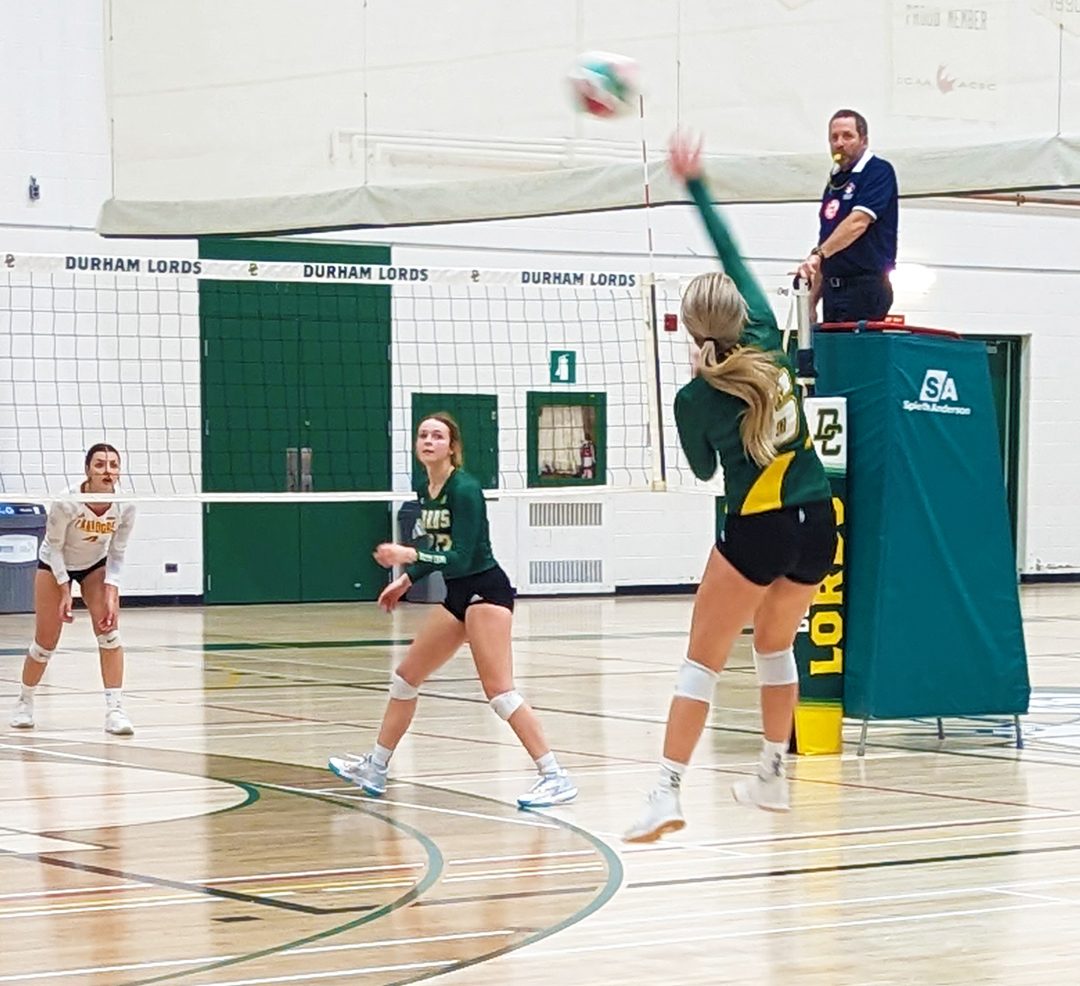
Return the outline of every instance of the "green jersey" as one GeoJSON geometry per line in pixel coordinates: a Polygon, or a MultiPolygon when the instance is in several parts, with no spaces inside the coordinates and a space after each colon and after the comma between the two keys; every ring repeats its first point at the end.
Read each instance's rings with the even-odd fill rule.
{"type": "Polygon", "coordinates": [[[485,572],[497,566],[491,548],[485,498],[479,482],[467,473],[455,468],[436,497],[431,497],[427,480],[416,490],[421,508],[420,524],[426,545],[417,547],[418,559],[405,570],[414,583],[433,571],[440,571],[448,579],[460,578],[485,572]]]}
{"type": "Polygon", "coordinates": [[[748,321],[739,342],[771,353],[777,365],[779,392],[775,416],[777,457],[764,468],[748,456],[743,445],[739,425],[747,404],[734,396],[714,388],[699,376],[678,390],[675,402],[675,417],[681,444],[691,468],[698,479],[707,480],[715,474],[718,459],[723,471],[727,509],[731,514],[753,514],[830,498],[831,492],[824,470],[812,446],[790,363],[780,350],[782,336],[763,290],[743,261],[724,222],[714,208],[703,181],[691,180],[687,184],[724,268],[747,303],[748,321]]]}

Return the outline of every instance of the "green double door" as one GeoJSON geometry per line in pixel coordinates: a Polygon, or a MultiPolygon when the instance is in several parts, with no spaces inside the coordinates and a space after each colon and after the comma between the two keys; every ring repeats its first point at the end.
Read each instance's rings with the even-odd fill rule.
{"type": "MultiPolygon", "coordinates": [[[[206,492],[319,492],[390,489],[390,288],[370,285],[203,281],[199,284],[202,345],[203,479],[206,492]]],[[[303,602],[375,599],[386,582],[386,573],[371,559],[372,546],[390,537],[389,504],[384,502],[207,504],[203,507],[204,599],[209,603],[303,602]]],[[[228,241],[202,241],[202,257],[357,263],[389,263],[389,249],[228,241]]]]}
{"type": "MultiPolygon", "coordinates": [[[[464,469],[477,479],[483,489],[497,489],[499,484],[498,459],[498,421],[497,394],[431,393],[413,392],[411,400],[412,425],[411,434],[415,436],[418,426],[426,416],[443,411],[454,417],[461,430],[463,442],[464,469]]],[[[414,456],[412,478],[414,490],[424,481],[426,473],[414,456]]]]}

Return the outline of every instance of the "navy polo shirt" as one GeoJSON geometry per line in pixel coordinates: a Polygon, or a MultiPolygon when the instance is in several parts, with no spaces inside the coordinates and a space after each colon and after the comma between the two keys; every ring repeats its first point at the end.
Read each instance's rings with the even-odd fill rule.
{"type": "Polygon", "coordinates": [[[851,246],[823,260],[822,271],[826,277],[846,277],[863,274],[883,274],[895,268],[897,247],[898,209],[898,189],[895,172],[891,164],[867,151],[850,171],[839,171],[831,175],[823,196],[819,217],[820,221],[819,244],[823,242],[852,211],[859,210],[868,213],[874,220],[866,231],[851,246]]]}

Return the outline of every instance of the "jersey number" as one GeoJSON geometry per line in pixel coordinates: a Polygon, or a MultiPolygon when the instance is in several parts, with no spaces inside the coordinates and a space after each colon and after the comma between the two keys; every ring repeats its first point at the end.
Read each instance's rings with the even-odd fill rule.
{"type": "Polygon", "coordinates": [[[784,446],[796,438],[799,430],[799,420],[798,405],[794,389],[794,382],[790,373],[786,368],[781,370],[778,381],[778,393],[776,407],[774,414],[774,443],[777,448],[784,446]]]}
{"type": "Polygon", "coordinates": [[[451,550],[452,546],[452,537],[448,534],[433,534],[433,546],[436,551],[443,552],[451,550]]]}

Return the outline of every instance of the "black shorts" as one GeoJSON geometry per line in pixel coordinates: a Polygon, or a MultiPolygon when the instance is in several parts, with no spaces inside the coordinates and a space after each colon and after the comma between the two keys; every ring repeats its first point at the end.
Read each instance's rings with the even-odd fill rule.
{"type": "Polygon", "coordinates": [[[482,573],[446,580],[447,595],[443,605],[457,620],[464,622],[466,611],[470,605],[477,603],[486,603],[503,607],[513,612],[515,592],[505,572],[498,565],[482,573]]]}
{"type": "Polygon", "coordinates": [[[834,507],[829,499],[750,515],[728,515],[717,549],[745,578],[758,585],[766,586],[781,577],[806,585],[817,585],[832,568],[836,551],[837,535],[834,507]]]}
{"type": "MultiPolygon", "coordinates": [[[[87,568],[79,570],[68,570],[68,574],[71,580],[75,581],[81,585],[86,576],[95,571],[105,566],[107,559],[104,557],[97,562],[87,568]]],[[[50,566],[44,562],[39,560],[38,565],[38,570],[48,571],[51,574],[55,574],[50,566]]]]}

